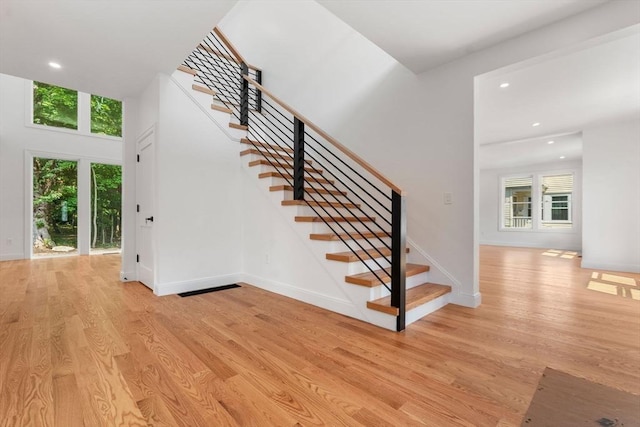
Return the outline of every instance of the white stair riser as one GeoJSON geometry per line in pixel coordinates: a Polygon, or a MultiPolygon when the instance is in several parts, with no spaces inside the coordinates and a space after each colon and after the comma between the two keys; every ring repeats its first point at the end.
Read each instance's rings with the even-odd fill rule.
{"type": "MultiPolygon", "coordinates": [[[[314,244],[322,251],[328,254],[331,253],[337,253],[349,251],[352,247],[355,251],[360,249],[357,245],[353,240],[346,240],[346,244],[339,240],[333,241],[314,240],[314,244]]],[[[364,240],[357,240],[364,248],[370,248],[371,244],[368,243],[364,240]]],[[[377,241],[378,245],[376,246],[378,247],[382,245],[379,241],[377,241]]]]}
{"type": "Polygon", "coordinates": [[[407,326],[424,317],[434,312],[447,305],[450,301],[451,293],[447,293],[427,303],[406,312],[405,323],[407,326]]]}
{"type": "MultiPolygon", "coordinates": [[[[266,164],[262,164],[259,166],[252,166],[258,168],[260,173],[278,171],[283,172],[289,174],[293,174],[293,168],[289,165],[287,161],[283,160],[279,161],[271,157],[262,159],[272,163],[266,164]]],[[[305,176],[309,181],[314,182],[310,175],[318,179],[324,179],[321,171],[305,170],[305,176]]]]}
{"type": "MultiPolygon", "coordinates": [[[[428,281],[428,272],[424,272],[419,274],[412,276],[406,278],[405,284],[407,289],[415,287],[425,283],[428,281]]],[[[369,300],[373,300],[384,297],[389,295],[390,293],[381,283],[380,285],[370,288],[370,296],[369,300]]],[[[387,286],[392,287],[388,282],[387,286]]]]}
{"type": "MultiPolygon", "coordinates": [[[[320,206],[314,205],[310,206],[306,205],[297,206],[297,214],[301,216],[316,216],[320,215],[325,216],[333,216],[337,217],[341,214],[345,217],[351,217],[355,216],[360,217],[365,217],[365,214],[356,208],[350,208],[335,206],[320,206]]],[[[336,200],[324,194],[324,198],[317,196],[313,198],[321,203],[327,201],[333,204],[336,200]]],[[[370,226],[374,232],[375,231],[379,230],[379,227],[375,226],[370,226]]]]}
{"type": "MultiPolygon", "coordinates": [[[[361,222],[341,223],[342,227],[332,224],[333,230],[323,222],[313,222],[312,233],[317,234],[331,233],[335,232],[344,233],[343,229],[349,232],[356,230],[363,232],[367,232],[367,229],[361,222]]],[[[378,228],[373,228],[376,226],[369,224],[369,228],[373,230],[380,229],[378,228]]]]}

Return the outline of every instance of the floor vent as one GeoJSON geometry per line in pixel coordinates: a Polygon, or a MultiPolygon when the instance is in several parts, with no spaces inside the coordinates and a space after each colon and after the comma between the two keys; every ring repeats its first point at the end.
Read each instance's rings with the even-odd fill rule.
{"type": "Polygon", "coordinates": [[[230,289],[242,287],[240,285],[236,284],[228,284],[230,285],[225,285],[217,287],[208,288],[204,289],[181,293],[177,294],[181,297],[186,297],[203,294],[230,289]]]}

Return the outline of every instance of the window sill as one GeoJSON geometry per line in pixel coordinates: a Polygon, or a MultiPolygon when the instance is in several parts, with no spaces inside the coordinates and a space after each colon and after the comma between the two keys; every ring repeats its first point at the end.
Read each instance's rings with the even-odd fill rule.
{"type": "Polygon", "coordinates": [[[24,127],[41,130],[57,132],[69,134],[79,136],[96,138],[113,141],[118,141],[120,142],[124,139],[121,137],[112,136],[87,132],[83,132],[78,130],[58,127],[31,123],[26,123],[24,127]]]}

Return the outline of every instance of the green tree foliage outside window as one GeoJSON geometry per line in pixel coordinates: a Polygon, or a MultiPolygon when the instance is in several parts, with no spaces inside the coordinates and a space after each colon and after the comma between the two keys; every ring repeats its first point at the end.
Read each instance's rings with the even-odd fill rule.
{"type": "Polygon", "coordinates": [[[50,248],[59,245],[77,247],[77,162],[63,160],[40,158],[33,158],[33,216],[34,226],[33,230],[34,248],[37,252],[42,252],[46,248],[50,248]]]}
{"type": "Polygon", "coordinates": [[[92,228],[92,240],[91,247],[112,248],[119,248],[121,239],[121,225],[122,181],[121,166],[117,165],[99,164],[93,163],[91,167],[92,179],[91,202],[92,228]]]}
{"type": "Polygon", "coordinates": [[[78,95],[76,91],[44,83],[33,81],[33,98],[34,102],[33,117],[33,123],[38,124],[73,129],[77,129],[78,125],[78,95]]]}
{"type": "Polygon", "coordinates": [[[91,132],[94,133],[120,137],[122,136],[122,102],[108,98],[95,95],[91,95],[91,132]]]}

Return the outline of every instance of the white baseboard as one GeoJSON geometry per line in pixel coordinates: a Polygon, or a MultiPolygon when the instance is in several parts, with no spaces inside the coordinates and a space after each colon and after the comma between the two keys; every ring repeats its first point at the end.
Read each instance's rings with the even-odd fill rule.
{"type": "Polygon", "coordinates": [[[351,317],[363,320],[360,311],[356,309],[351,301],[344,299],[340,299],[298,287],[248,274],[243,274],[243,281],[259,288],[317,306],[338,313],[351,317]]]}
{"type": "Polygon", "coordinates": [[[449,302],[453,304],[471,308],[477,308],[481,303],[482,298],[480,292],[473,294],[457,293],[451,292],[449,302]]]}
{"type": "Polygon", "coordinates": [[[550,245],[546,245],[539,243],[513,242],[491,241],[481,240],[479,244],[489,246],[512,247],[524,248],[547,249],[551,249],[573,251],[577,251],[579,252],[583,249],[580,247],[553,247],[550,245]]]}
{"type": "Polygon", "coordinates": [[[640,265],[636,264],[621,264],[592,261],[583,258],[581,264],[582,268],[602,270],[622,272],[633,273],[640,273],[640,265]]]}
{"type": "Polygon", "coordinates": [[[166,283],[156,283],[154,293],[159,296],[162,296],[192,291],[221,286],[239,282],[243,279],[241,272],[233,274],[203,278],[191,280],[166,283]]]}
{"type": "Polygon", "coordinates": [[[24,254],[22,253],[10,253],[6,254],[0,254],[0,261],[5,261],[18,260],[25,259],[24,254]]]}

